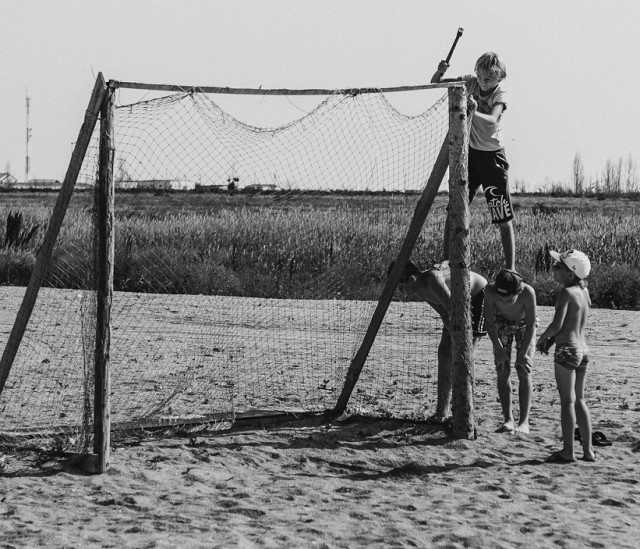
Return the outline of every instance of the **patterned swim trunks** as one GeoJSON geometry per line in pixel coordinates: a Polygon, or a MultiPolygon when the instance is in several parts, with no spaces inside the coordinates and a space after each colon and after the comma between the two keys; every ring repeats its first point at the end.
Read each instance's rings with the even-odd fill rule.
{"type": "Polygon", "coordinates": [[[586,371],[589,361],[588,348],[578,348],[575,344],[569,343],[556,344],[554,356],[554,362],[564,368],[577,371],[586,371]]]}
{"type": "MultiPolygon", "coordinates": [[[[510,358],[511,356],[513,342],[515,341],[516,352],[520,350],[526,330],[526,323],[525,319],[514,320],[510,320],[496,314],[494,321],[498,337],[503,347],[510,358]]],[[[532,342],[527,351],[528,356],[532,358],[534,351],[535,332],[532,342]]]]}

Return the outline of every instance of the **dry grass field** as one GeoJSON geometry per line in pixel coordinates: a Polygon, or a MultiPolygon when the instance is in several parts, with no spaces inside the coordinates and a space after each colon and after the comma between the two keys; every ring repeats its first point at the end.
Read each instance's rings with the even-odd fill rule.
{"type": "MultiPolygon", "coordinates": [[[[184,293],[211,295],[238,295],[258,297],[332,299],[338,286],[341,298],[375,300],[380,294],[389,262],[395,258],[405,235],[418,196],[401,194],[359,195],[324,194],[310,195],[291,193],[261,195],[119,193],[116,199],[115,289],[129,292],[184,293]],[[318,281],[331,277],[336,284],[322,286],[318,281]]],[[[594,265],[589,281],[596,307],[638,310],[640,306],[640,203],[633,197],[599,198],[516,195],[513,199],[516,215],[517,267],[537,291],[539,304],[553,305],[555,284],[546,270],[546,250],[577,248],[588,254],[594,265]]],[[[55,198],[54,193],[2,193],[0,221],[16,210],[24,214],[24,230],[38,226],[35,235],[24,248],[1,249],[5,227],[0,223],[0,284],[25,286],[55,198]]],[[[65,219],[61,234],[63,244],[54,254],[54,264],[63,268],[70,262],[91,264],[90,193],[77,193],[65,219]]],[[[489,221],[486,205],[479,195],[471,207],[470,255],[473,269],[491,279],[502,265],[499,233],[489,221]]],[[[447,199],[442,193],[436,199],[412,257],[422,268],[439,259],[447,199]]],[[[57,287],[83,287],[91,279],[88,267],[64,275],[66,286],[51,281],[57,287]]]]}

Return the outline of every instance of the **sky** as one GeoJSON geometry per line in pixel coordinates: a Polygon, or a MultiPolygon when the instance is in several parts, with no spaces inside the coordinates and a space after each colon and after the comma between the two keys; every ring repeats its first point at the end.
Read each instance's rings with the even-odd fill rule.
{"type": "Polygon", "coordinates": [[[637,29],[640,13],[639,0],[537,0],[533,1],[419,0],[0,0],[0,172],[8,171],[20,180],[24,180],[26,148],[26,95],[30,96],[30,178],[63,179],[98,72],[108,80],[251,88],[326,88],[383,87],[426,84],[449,50],[459,27],[465,29],[451,60],[448,77],[472,73],[477,58],[486,51],[496,51],[506,63],[508,77],[503,83],[510,99],[503,119],[506,154],[510,163],[510,180],[523,182],[530,191],[547,188],[554,183],[570,183],[574,157],[580,154],[587,178],[600,175],[608,161],[630,156],[640,163],[640,112],[636,98],[640,96],[640,34],[637,29]]]}

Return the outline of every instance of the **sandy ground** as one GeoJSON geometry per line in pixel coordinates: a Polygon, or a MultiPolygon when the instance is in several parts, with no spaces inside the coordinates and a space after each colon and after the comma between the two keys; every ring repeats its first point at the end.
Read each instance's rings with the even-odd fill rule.
{"type": "MultiPolygon", "coordinates": [[[[495,434],[500,417],[488,340],[481,343],[477,359],[477,441],[453,440],[440,430],[420,423],[385,421],[356,421],[249,428],[138,443],[114,448],[109,473],[91,476],[69,463],[62,472],[33,469],[16,476],[0,477],[0,547],[473,547],[636,548],[640,537],[640,373],[637,365],[640,312],[593,310],[589,338],[593,357],[587,393],[594,425],[614,443],[610,447],[597,447],[596,463],[547,464],[544,459],[560,445],[559,407],[550,357],[536,357],[531,435],[495,434]]],[[[541,325],[546,325],[552,314],[551,308],[540,308],[541,325]]]]}

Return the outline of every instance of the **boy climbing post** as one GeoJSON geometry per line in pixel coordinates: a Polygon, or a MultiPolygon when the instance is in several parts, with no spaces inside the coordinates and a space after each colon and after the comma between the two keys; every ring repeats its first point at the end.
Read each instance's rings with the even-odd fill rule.
{"type": "MultiPolygon", "coordinates": [[[[506,67],[496,53],[489,52],[482,55],[477,61],[475,67],[475,74],[454,78],[444,79],[443,75],[449,67],[447,61],[441,61],[437,70],[431,78],[431,83],[464,81],[467,87],[469,114],[471,120],[468,162],[469,192],[469,203],[471,203],[478,188],[482,186],[491,216],[492,223],[499,225],[506,269],[515,269],[515,239],[512,221],[513,213],[508,184],[508,171],[509,167],[504,150],[504,143],[501,126],[502,114],[507,109],[506,95],[501,83],[506,77],[506,67]]],[[[446,219],[443,249],[443,258],[449,259],[449,223],[446,219]]]]}

